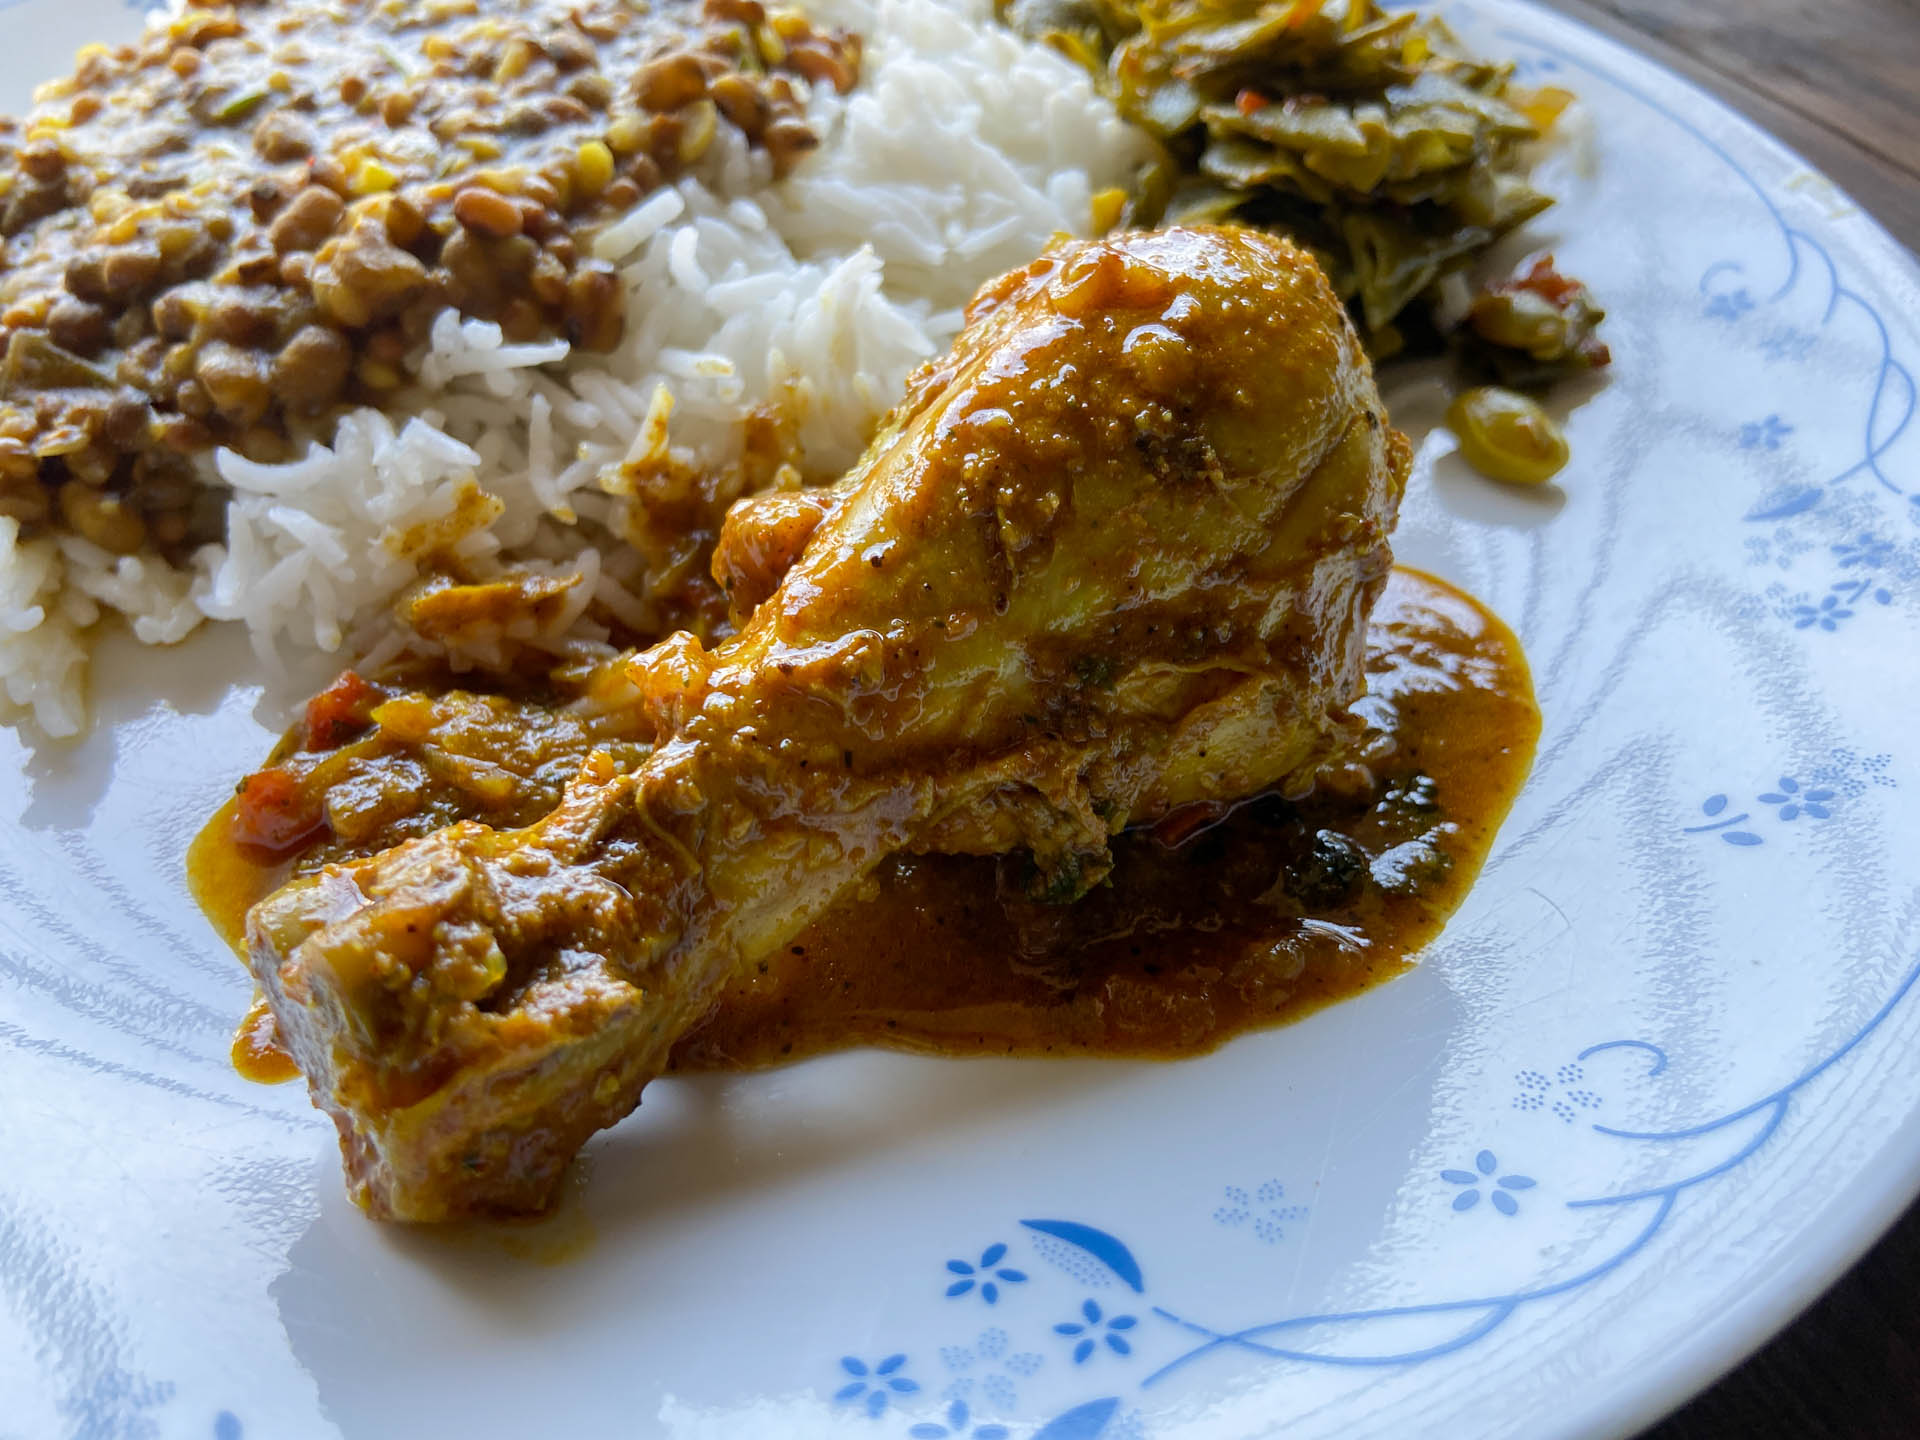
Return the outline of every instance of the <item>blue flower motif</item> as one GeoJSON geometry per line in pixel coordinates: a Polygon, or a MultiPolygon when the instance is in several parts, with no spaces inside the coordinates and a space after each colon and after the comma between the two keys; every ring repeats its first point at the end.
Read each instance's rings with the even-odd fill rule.
{"type": "Polygon", "coordinates": [[[983,1251],[977,1263],[956,1259],[949,1260],[946,1265],[948,1271],[959,1278],[948,1285],[945,1293],[948,1298],[958,1298],[978,1289],[981,1298],[988,1305],[995,1305],[1000,1297],[1000,1284],[1025,1283],[1028,1277],[1024,1272],[1001,1265],[1009,1249],[1004,1243],[994,1243],[983,1251]]]}
{"type": "Polygon", "coordinates": [[[1747,289],[1742,287],[1732,291],[1714,295],[1708,301],[1705,312],[1709,317],[1731,322],[1755,308],[1755,302],[1747,289]]]}
{"type": "Polygon", "coordinates": [[[1744,450],[1765,449],[1773,452],[1779,449],[1784,438],[1793,433],[1795,427],[1782,421],[1778,414],[1768,414],[1763,420],[1742,425],[1739,432],[1738,445],[1744,450]]]}
{"type": "Polygon", "coordinates": [[[995,1423],[980,1424],[969,1430],[970,1410],[964,1400],[956,1398],[950,1402],[945,1413],[945,1423],[923,1422],[913,1425],[907,1433],[914,1440],[946,1440],[950,1437],[966,1437],[970,1440],[1006,1440],[1010,1433],[1008,1427],[995,1423]]]}
{"type": "Polygon", "coordinates": [[[1713,795],[1702,803],[1701,810],[1710,823],[1683,828],[1683,833],[1693,834],[1718,832],[1723,842],[1742,847],[1758,846],[1764,843],[1760,836],[1750,831],[1728,828],[1742,824],[1751,818],[1748,812],[1743,812],[1724,819],[1719,818],[1729,806],[1728,796],[1722,793],[1713,795]]]}
{"type": "Polygon", "coordinates": [[[1521,1174],[1506,1174],[1493,1179],[1499,1164],[1493,1152],[1484,1148],[1475,1156],[1474,1171],[1451,1169],[1440,1171],[1440,1178],[1454,1185],[1463,1187],[1453,1200],[1452,1207],[1456,1212],[1465,1212],[1477,1206],[1481,1199],[1481,1186],[1484,1181],[1493,1181],[1490,1193],[1492,1206],[1506,1217],[1517,1215],[1519,1205],[1514,1193],[1533,1188],[1537,1182],[1531,1178],[1521,1174]]]}
{"type": "Polygon", "coordinates": [[[1823,787],[1803,790],[1799,782],[1790,777],[1781,777],[1777,791],[1767,792],[1758,797],[1760,803],[1777,807],[1780,821],[1791,822],[1804,813],[1811,819],[1823,820],[1831,817],[1829,805],[1837,797],[1834,789],[1823,787]]]}
{"type": "Polygon", "coordinates": [[[918,1382],[900,1373],[908,1361],[904,1353],[895,1353],[870,1366],[857,1357],[847,1356],[840,1360],[841,1367],[852,1379],[835,1393],[833,1400],[841,1405],[859,1403],[869,1416],[877,1418],[885,1412],[892,1396],[910,1394],[920,1390],[918,1382]]]}
{"type": "Polygon", "coordinates": [[[1831,592],[1841,605],[1854,605],[1866,597],[1881,605],[1891,604],[1892,593],[1890,588],[1876,584],[1873,576],[1857,576],[1851,579],[1839,581],[1829,587],[1831,592]]]}
{"type": "Polygon", "coordinates": [[[1058,1323],[1053,1328],[1056,1334],[1067,1337],[1078,1337],[1073,1349],[1074,1364],[1084,1364],[1095,1352],[1102,1340],[1112,1353],[1123,1358],[1131,1355],[1131,1346],[1124,1333],[1135,1327],[1137,1320],[1135,1316],[1127,1314],[1105,1317],[1098,1303],[1089,1297],[1081,1307],[1082,1321],[1058,1323]]]}
{"type": "Polygon", "coordinates": [[[1794,606],[1792,612],[1795,630],[1803,630],[1817,626],[1822,630],[1829,633],[1836,631],[1841,623],[1853,616],[1855,612],[1843,604],[1839,595],[1829,594],[1822,599],[1818,606],[1808,603],[1801,603],[1794,606]]]}
{"type": "Polygon", "coordinates": [[[1252,1219],[1252,1233],[1265,1244],[1277,1244],[1285,1238],[1285,1225],[1306,1219],[1309,1207],[1296,1205],[1283,1206],[1279,1203],[1285,1196],[1285,1189],[1277,1180],[1268,1180],[1259,1185],[1250,1197],[1248,1190],[1238,1186],[1224,1187],[1222,1204],[1213,1211],[1213,1220],[1222,1226],[1237,1227],[1252,1219]]]}
{"type": "Polygon", "coordinates": [[[1831,550],[1842,568],[1860,568],[1878,570],[1890,562],[1895,547],[1892,541],[1868,532],[1863,532],[1854,541],[1831,545],[1831,550]]]}

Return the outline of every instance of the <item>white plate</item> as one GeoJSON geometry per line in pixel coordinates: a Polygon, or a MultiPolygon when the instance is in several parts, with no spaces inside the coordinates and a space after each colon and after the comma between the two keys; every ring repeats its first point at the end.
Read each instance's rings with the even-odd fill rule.
{"type": "MultiPolygon", "coordinates": [[[[1612,380],[1571,414],[1575,461],[1558,491],[1519,495],[1478,482],[1429,437],[1403,527],[1402,555],[1469,586],[1515,623],[1533,659],[1546,721],[1538,765],[1475,892],[1416,972],[1303,1023],[1183,1064],[941,1062],[855,1052],[752,1078],[672,1081],[597,1145],[559,1227],[585,1254],[554,1265],[369,1224],[343,1200],[331,1133],[297,1088],[252,1088],[227,1066],[227,1034],[249,988],[183,894],[180,858],[194,828],[270,738],[217,677],[238,651],[214,641],[144,666],[117,649],[102,729],[77,751],[0,750],[0,1431],[28,1436],[351,1437],[444,1435],[1149,1437],[1598,1436],[1633,1431],[1756,1346],[1867,1245],[1920,1184],[1919,889],[1920,425],[1913,424],[1920,306],[1914,263],[1827,183],[1716,104],[1609,43],[1529,7],[1492,2],[1452,10],[1476,41],[1582,93],[1596,122],[1591,169],[1570,165],[1542,233],[1611,306],[1612,380]]],[[[28,0],[7,10],[0,97],[13,106],[81,40],[128,33],[138,17],[111,0],[28,0]]],[[[1415,423],[1432,397],[1413,391],[1396,412],[1415,423]]]]}

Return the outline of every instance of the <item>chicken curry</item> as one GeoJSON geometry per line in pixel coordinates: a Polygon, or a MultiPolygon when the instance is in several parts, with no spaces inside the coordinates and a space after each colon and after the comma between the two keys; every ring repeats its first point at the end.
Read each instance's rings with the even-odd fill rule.
{"type": "MultiPolygon", "coordinates": [[[[1373,614],[1367,663],[1368,695],[1356,708],[1366,728],[1350,759],[1297,800],[1271,792],[1228,807],[1202,804],[1116,838],[1110,879],[1071,905],[1036,903],[1022,894],[1008,862],[984,857],[922,856],[891,860],[870,885],[727,983],[711,1014],[674,1047],[669,1070],[750,1069],[860,1044],[945,1054],[1189,1056],[1251,1029],[1292,1020],[1401,972],[1464,897],[1529,764],[1539,723],[1521,650],[1507,628],[1461,591],[1414,571],[1396,570],[1373,614]]],[[[315,831],[285,851],[240,838],[257,833],[238,796],[209,821],[189,857],[193,890],[223,938],[241,948],[248,908],[338,846],[315,831]]],[[[276,1083],[298,1075],[262,1002],[236,1031],[234,1062],[251,1079],[276,1083]]],[[[416,781],[396,752],[332,772],[341,786],[365,783],[384,766],[416,781]]],[[[383,850],[400,839],[398,826],[354,841],[361,851],[383,850]]],[[[303,745],[315,730],[305,726],[289,743],[303,745]]]]}
{"type": "MultiPolygon", "coordinates": [[[[710,641],[683,631],[644,651],[552,668],[535,694],[473,694],[396,677],[343,679],[234,804],[239,836],[296,855],[284,880],[246,914],[246,953],[283,1043],[339,1131],[352,1195],[375,1216],[416,1221],[543,1209],[578,1146],[625,1115],[668,1063],[756,1063],[855,1038],[945,1047],[1165,1052],[1190,1050],[1391,966],[1457,900],[1526,764],[1535,721],[1521,660],[1506,632],[1435,582],[1408,580],[1374,626],[1411,452],[1388,422],[1356,331],[1312,258],[1282,239],[1245,229],[1178,228],[1060,244],[979,291],[952,351],[919,370],[859,464],[828,490],[744,500],[729,513],[711,568],[733,603],[733,633],[710,641]]],[[[236,847],[213,843],[200,858],[244,882],[236,847]]]]}

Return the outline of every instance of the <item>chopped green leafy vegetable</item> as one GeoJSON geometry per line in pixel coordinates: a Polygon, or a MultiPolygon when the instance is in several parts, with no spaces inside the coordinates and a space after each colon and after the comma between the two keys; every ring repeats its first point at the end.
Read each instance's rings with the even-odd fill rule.
{"type": "MultiPolygon", "coordinates": [[[[1088,68],[1125,116],[1164,142],[1176,178],[1164,203],[1164,219],[1248,223],[1285,232],[1314,252],[1362,325],[1376,358],[1403,348],[1406,327],[1433,333],[1441,281],[1553,202],[1529,181],[1526,146],[1550,127],[1573,97],[1562,91],[1516,86],[1511,65],[1483,60],[1466,50],[1442,21],[1409,11],[1388,14],[1373,0],[1001,0],[1002,19],[1025,34],[1045,39],[1088,68]]],[[[1501,316],[1532,305],[1510,286],[1489,294],[1472,322],[1479,345],[1517,348],[1531,371],[1546,376],[1605,363],[1605,347],[1589,342],[1599,308],[1580,318],[1562,312],[1558,340],[1542,344],[1542,327],[1501,316]]]]}

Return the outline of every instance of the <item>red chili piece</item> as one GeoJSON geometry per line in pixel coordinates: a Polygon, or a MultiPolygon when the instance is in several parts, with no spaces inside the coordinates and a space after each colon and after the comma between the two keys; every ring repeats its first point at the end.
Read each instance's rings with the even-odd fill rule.
{"type": "Polygon", "coordinates": [[[315,751],[333,749],[355,737],[371,723],[371,712],[384,698],[383,693],[351,669],[342,673],[336,681],[309,701],[306,711],[306,749],[315,751]]]}
{"type": "Polygon", "coordinates": [[[317,832],[324,822],[318,808],[293,775],[279,768],[266,768],[241,781],[232,829],[235,842],[275,851],[287,851],[317,832]]]}

